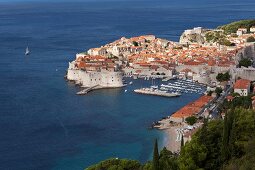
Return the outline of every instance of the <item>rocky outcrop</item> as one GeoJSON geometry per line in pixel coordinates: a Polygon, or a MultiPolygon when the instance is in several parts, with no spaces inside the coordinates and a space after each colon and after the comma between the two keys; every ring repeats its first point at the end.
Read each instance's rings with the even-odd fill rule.
{"type": "Polygon", "coordinates": [[[187,44],[194,43],[199,43],[201,44],[205,42],[205,39],[203,35],[201,34],[193,33],[195,34],[187,34],[183,33],[180,38],[179,43],[181,44],[185,44],[189,43],[187,44]]]}
{"type": "Polygon", "coordinates": [[[237,66],[239,62],[242,58],[247,58],[253,60],[254,62],[255,58],[255,44],[253,43],[249,44],[247,44],[247,46],[243,48],[244,49],[238,51],[235,57],[235,60],[237,66]]]}

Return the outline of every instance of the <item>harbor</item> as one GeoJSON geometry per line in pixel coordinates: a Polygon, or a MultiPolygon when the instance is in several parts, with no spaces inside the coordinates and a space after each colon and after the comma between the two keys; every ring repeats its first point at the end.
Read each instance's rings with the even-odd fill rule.
{"type": "Polygon", "coordinates": [[[192,80],[189,79],[185,80],[180,79],[174,80],[166,78],[166,79],[161,80],[156,83],[154,82],[157,80],[153,79],[152,80],[152,86],[136,89],[133,91],[136,93],[147,95],[161,96],[164,97],[177,97],[182,95],[183,94],[191,94],[195,93],[201,95],[205,93],[206,88],[200,84],[192,81],[192,80]],[[163,82],[168,84],[162,84],[163,82]]]}
{"type": "Polygon", "coordinates": [[[187,79],[189,80],[182,80],[180,79],[174,82],[171,82],[167,84],[161,84],[160,87],[161,85],[160,89],[163,90],[167,90],[172,92],[187,93],[194,93],[203,94],[205,90],[205,87],[204,87],[200,84],[193,82],[194,81],[187,79]]]}

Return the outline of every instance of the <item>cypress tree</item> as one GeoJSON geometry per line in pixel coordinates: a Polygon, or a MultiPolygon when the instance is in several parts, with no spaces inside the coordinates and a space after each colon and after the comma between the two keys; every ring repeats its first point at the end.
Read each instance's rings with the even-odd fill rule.
{"type": "Polygon", "coordinates": [[[230,132],[229,133],[229,153],[231,157],[239,157],[240,155],[239,156],[237,151],[236,153],[235,143],[237,135],[236,126],[235,127],[236,123],[236,114],[239,114],[236,112],[242,112],[239,110],[234,110],[231,115],[232,115],[230,124],[231,128],[230,132]]]}
{"type": "Polygon", "coordinates": [[[203,123],[203,127],[202,125],[201,131],[199,137],[199,141],[201,144],[205,144],[205,140],[207,136],[207,129],[208,123],[208,119],[204,118],[203,123]]]}
{"type": "Polygon", "coordinates": [[[229,159],[230,155],[230,142],[231,144],[230,139],[232,137],[230,137],[232,129],[234,118],[234,110],[232,109],[229,111],[228,111],[225,117],[224,121],[223,138],[222,143],[223,141],[222,149],[223,159],[224,161],[229,159]]]}
{"type": "Polygon", "coordinates": [[[184,139],[182,134],[181,143],[181,150],[184,145],[184,139]]]}
{"type": "Polygon", "coordinates": [[[153,160],[153,170],[159,170],[160,169],[159,166],[159,160],[158,145],[157,140],[156,138],[154,145],[153,160]]]}
{"type": "Polygon", "coordinates": [[[229,133],[228,125],[227,121],[228,123],[228,116],[229,112],[227,113],[226,114],[224,120],[223,136],[222,139],[222,158],[224,162],[227,158],[228,156],[228,138],[229,134],[228,131],[229,133]]]}

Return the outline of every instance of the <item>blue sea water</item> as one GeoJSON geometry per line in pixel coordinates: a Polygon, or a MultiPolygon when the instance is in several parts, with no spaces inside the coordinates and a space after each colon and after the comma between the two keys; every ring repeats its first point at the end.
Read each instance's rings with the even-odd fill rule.
{"type": "Polygon", "coordinates": [[[73,60],[77,52],[85,51],[89,48],[100,46],[124,36],[130,37],[145,34],[154,34],[159,37],[176,41],[184,29],[200,26],[212,28],[235,20],[254,18],[255,14],[255,0],[244,0],[240,1],[234,0],[199,0],[195,1],[185,0],[169,0],[110,1],[63,2],[0,2],[0,138],[0,169],[17,170],[42,170],[46,169],[59,170],[79,170],[106,158],[113,157],[136,159],[144,162],[151,158],[153,143],[154,138],[160,139],[160,146],[165,141],[162,132],[146,129],[152,122],[170,114],[191,101],[199,97],[199,95],[184,95],[178,98],[165,98],[133,94],[132,89],[152,84],[150,81],[134,80],[134,85],[121,89],[96,90],[84,96],[78,96],[74,94],[80,89],[71,83],[65,81],[64,77],[69,61],[73,60]],[[28,43],[32,53],[28,56],[24,56],[24,51],[28,43]],[[124,93],[124,89],[128,89],[128,93],[124,93]]]}

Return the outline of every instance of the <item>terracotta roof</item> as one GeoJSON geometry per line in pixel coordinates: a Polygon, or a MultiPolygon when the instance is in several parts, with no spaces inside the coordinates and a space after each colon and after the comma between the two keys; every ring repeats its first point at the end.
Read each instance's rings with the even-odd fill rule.
{"type": "Polygon", "coordinates": [[[172,115],[171,116],[171,117],[175,117],[182,118],[191,116],[197,114],[202,108],[204,106],[211,100],[213,99],[213,97],[205,95],[203,96],[202,96],[197,100],[193,102],[190,103],[179,110],[172,115]]]}
{"type": "Polygon", "coordinates": [[[236,81],[234,85],[234,89],[247,89],[248,88],[250,84],[250,80],[244,79],[240,79],[236,81]]]}

